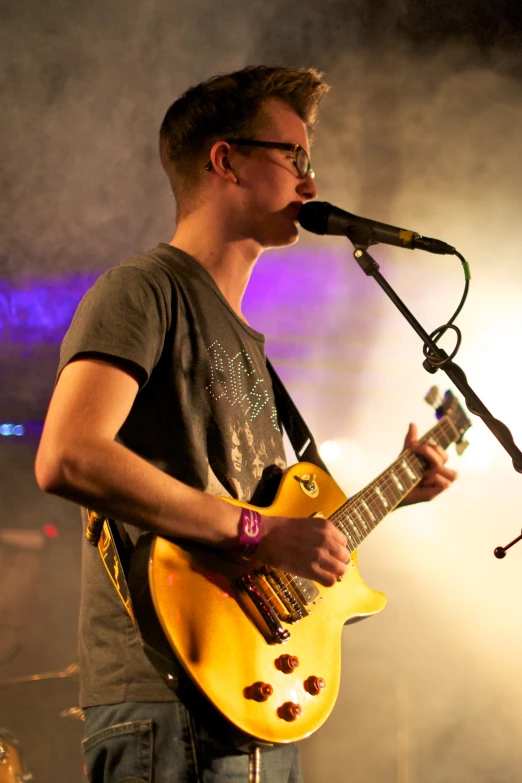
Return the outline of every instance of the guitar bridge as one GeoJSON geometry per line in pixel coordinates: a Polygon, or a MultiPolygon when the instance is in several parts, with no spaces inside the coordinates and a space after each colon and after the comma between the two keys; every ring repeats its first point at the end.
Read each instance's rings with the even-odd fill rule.
{"type": "Polygon", "coordinates": [[[237,585],[242,593],[249,599],[248,605],[245,607],[249,615],[259,629],[270,643],[282,643],[287,641],[290,637],[290,633],[282,627],[277,613],[268,596],[265,596],[254,574],[247,574],[237,579],[237,585]],[[257,613],[253,615],[250,609],[254,607],[257,613]],[[259,627],[259,618],[261,619],[263,627],[259,627]]]}
{"type": "Polygon", "coordinates": [[[248,599],[245,607],[247,612],[256,625],[271,643],[283,643],[290,637],[290,633],[282,627],[281,623],[296,623],[309,615],[310,611],[308,607],[318,595],[318,589],[313,582],[284,573],[265,565],[251,573],[241,577],[236,581],[243,597],[248,599]]]}

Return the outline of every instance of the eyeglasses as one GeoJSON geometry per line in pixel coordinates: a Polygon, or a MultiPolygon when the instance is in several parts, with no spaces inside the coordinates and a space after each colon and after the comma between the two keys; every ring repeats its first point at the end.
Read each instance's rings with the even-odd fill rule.
{"type": "MultiPolygon", "coordinates": [[[[295,165],[299,178],[303,179],[309,174],[311,178],[315,178],[315,173],[311,166],[309,156],[306,150],[300,144],[284,143],[237,138],[235,139],[226,139],[226,143],[241,146],[253,146],[265,148],[286,150],[293,152],[293,164],[295,165]]],[[[212,163],[209,161],[205,167],[208,171],[212,171],[212,163]]]]}

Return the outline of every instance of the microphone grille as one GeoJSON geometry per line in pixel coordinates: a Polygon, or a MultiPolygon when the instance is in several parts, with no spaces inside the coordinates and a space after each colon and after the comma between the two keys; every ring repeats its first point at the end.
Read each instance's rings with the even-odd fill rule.
{"type": "Polygon", "coordinates": [[[298,221],[305,230],[318,234],[323,235],[327,233],[327,228],[328,218],[333,208],[331,204],[327,202],[322,202],[312,201],[304,204],[301,208],[298,215],[298,221]]]}

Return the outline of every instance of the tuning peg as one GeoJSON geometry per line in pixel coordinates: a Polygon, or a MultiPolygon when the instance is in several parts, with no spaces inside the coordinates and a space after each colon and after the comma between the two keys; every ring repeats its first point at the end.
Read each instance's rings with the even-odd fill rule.
{"type": "Polygon", "coordinates": [[[457,453],[459,456],[463,454],[466,449],[469,445],[469,441],[462,439],[460,441],[456,443],[456,449],[457,453]]]}
{"type": "Polygon", "coordinates": [[[435,406],[437,402],[440,398],[440,394],[438,386],[432,386],[429,391],[424,398],[427,403],[432,406],[435,406]]]}

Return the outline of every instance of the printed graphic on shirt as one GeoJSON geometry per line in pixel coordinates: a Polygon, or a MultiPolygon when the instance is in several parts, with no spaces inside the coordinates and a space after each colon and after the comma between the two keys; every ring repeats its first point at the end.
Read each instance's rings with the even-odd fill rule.
{"type": "Polygon", "coordinates": [[[214,470],[220,477],[221,482],[227,485],[238,499],[249,501],[259,485],[272,475],[281,473],[286,467],[282,452],[281,433],[273,399],[264,378],[259,376],[251,357],[243,348],[232,356],[227,351],[218,341],[214,341],[207,350],[210,369],[210,382],[206,388],[212,400],[215,413],[220,423],[218,428],[222,435],[222,453],[227,465],[222,474],[219,465],[213,465],[214,470]]]}
{"type": "Polygon", "coordinates": [[[207,349],[210,364],[211,378],[210,384],[206,387],[211,397],[217,400],[227,400],[230,405],[239,407],[247,419],[254,421],[269,405],[270,415],[274,427],[279,431],[275,406],[271,403],[271,399],[263,378],[256,377],[256,371],[251,358],[245,350],[239,351],[231,357],[228,352],[218,341],[214,341],[207,349]]]}

